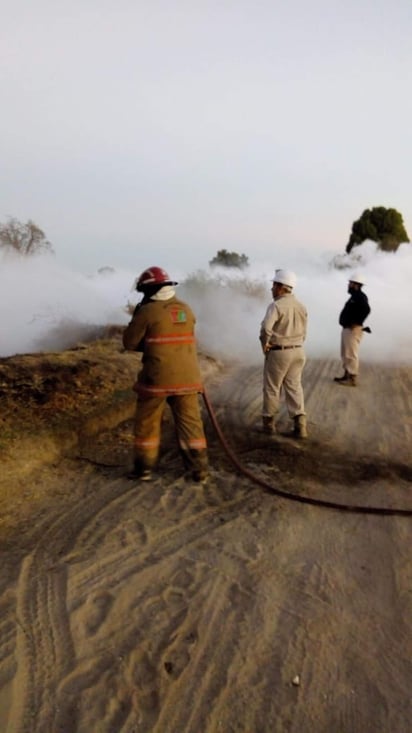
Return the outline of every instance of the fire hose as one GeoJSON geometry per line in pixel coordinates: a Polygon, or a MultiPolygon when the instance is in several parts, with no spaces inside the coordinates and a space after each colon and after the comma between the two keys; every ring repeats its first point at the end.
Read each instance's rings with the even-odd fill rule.
{"type": "Polygon", "coordinates": [[[352,513],[378,515],[407,516],[412,516],[412,509],[405,509],[399,508],[370,506],[342,503],[319,498],[315,498],[305,495],[292,493],[283,489],[273,486],[263,479],[257,476],[242,464],[228,443],[217,420],[213,407],[205,391],[203,390],[202,395],[209,416],[214,429],[225,452],[239,472],[261,487],[268,493],[274,494],[284,499],[300,503],[328,509],[348,512],[352,513]]]}

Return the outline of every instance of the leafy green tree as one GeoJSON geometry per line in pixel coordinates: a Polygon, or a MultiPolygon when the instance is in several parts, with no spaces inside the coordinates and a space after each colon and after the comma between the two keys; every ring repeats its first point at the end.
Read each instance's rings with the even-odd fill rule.
{"type": "Polygon", "coordinates": [[[404,226],[402,215],[395,209],[380,206],[365,210],[360,218],[352,224],[352,231],[348,243],[346,246],[346,252],[350,253],[353,248],[366,240],[371,240],[377,243],[379,248],[384,251],[396,251],[401,243],[410,242],[409,238],[404,226]]]}
{"type": "Polygon", "coordinates": [[[7,249],[25,256],[30,256],[45,251],[53,252],[53,248],[50,242],[46,238],[45,234],[42,229],[35,224],[32,220],[28,220],[25,224],[15,218],[9,217],[6,223],[0,223],[0,248],[7,249]]]}
{"type": "Polygon", "coordinates": [[[225,249],[223,249],[218,251],[216,255],[209,263],[209,267],[221,266],[229,268],[234,268],[243,269],[249,266],[249,262],[248,257],[244,254],[239,255],[238,253],[234,252],[229,252],[225,249]]]}

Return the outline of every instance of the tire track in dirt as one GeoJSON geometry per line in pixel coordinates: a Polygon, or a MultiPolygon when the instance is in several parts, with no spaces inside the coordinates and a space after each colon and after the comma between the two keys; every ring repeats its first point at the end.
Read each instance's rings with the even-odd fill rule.
{"type": "Polygon", "coordinates": [[[14,650],[16,642],[16,616],[15,609],[16,601],[14,589],[9,588],[4,591],[0,597],[0,688],[8,683],[14,676],[16,669],[16,665],[14,657],[14,650]]]}
{"type": "MultiPolygon", "coordinates": [[[[124,491],[124,486],[130,486],[122,479],[110,483],[103,494],[99,491],[89,492],[92,482],[86,477],[88,496],[80,507],[76,504],[71,511],[49,523],[47,531],[42,534],[38,549],[24,559],[17,587],[17,632],[16,653],[20,663],[13,684],[21,692],[11,708],[9,727],[13,733],[25,733],[29,730],[46,731],[57,695],[59,713],[54,730],[77,730],[74,706],[80,687],[95,684],[112,663],[112,654],[107,652],[86,660],[78,660],[72,651],[73,639],[70,629],[74,615],[84,628],[83,648],[86,638],[99,639],[99,645],[110,641],[102,632],[115,598],[121,591],[123,585],[135,582],[140,588],[145,586],[144,572],[147,568],[151,577],[154,566],[168,564],[182,549],[235,518],[244,504],[252,505],[257,496],[245,498],[237,486],[236,492],[241,497],[215,506],[199,506],[197,510],[192,498],[183,501],[196,510],[185,519],[180,519],[176,527],[168,528],[167,513],[162,505],[163,495],[160,483],[157,491],[148,488],[146,500],[143,492],[124,491]],[[147,530],[150,534],[149,520],[154,508],[163,517],[164,529],[157,529],[146,551],[147,530]],[[144,509],[139,522],[133,521],[133,530],[129,531],[125,525],[125,514],[132,512],[134,503],[144,509]],[[64,656],[64,665],[55,662],[60,649],[64,656]],[[52,660],[50,669],[42,666],[41,659],[52,660]],[[77,555],[82,557],[82,563],[73,563],[77,555]],[[90,566],[85,574],[80,570],[85,564],[90,566]],[[66,576],[70,579],[70,590],[66,590],[66,576]],[[50,554],[45,548],[50,546],[50,554]]],[[[124,625],[117,606],[118,622],[127,629],[127,613],[124,625]]],[[[153,592],[152,583],[148,582],[148,598],[153,592]]],[[[95,488],[99,488],[99,478],[94,478],[95,488]]],[[[133,628],[130,636],[136,637],[133,628]]],[[[116,644],[122,646],[121,638],[116,644]]]]}
{"type": "Polygon", "coordinates": [[[197,628],[198,640],[190,660],[190,666],[170,691],[170,697],[166,696],[162,706],[161,713],[152,733],[183,730],[189,732],[202,730],[202,726],[207,726],[210,713],[220,692],[226,686],[229,667],[227,660],[235,646],[234,642],[238,632],[238,624],[243,611],[240,607],[236,610],[228,601],[225,579],[218,576],[208,588],[208,598],[201,610],[197,628]],[[182,701],[178,708],[175,703],[177,696],[182,701]]]}
{"type": "Polygon", "coordinates": [[[278,421],[279,434],[273,437],[264,435],[260,428],[261,394],[261,372],[256,366],[233,371],[228,382],[223,384],[214,397],[214,406],[231,444],[242,460],[247,454],[248,468],[264,474],[261,478],[282,488],[341,503],[358,504],[406,508],[412,507],[410,488],[412,481],[412,467],[409,447],[412,442],[412,426],[410,417],[387,419],[388,382],[392,391],[391,405],[398,405],[399,414],[405,414],[405,407],[400,409],[405,390],[412,387],[411,370],[399,368],[386,369],[368,365],[364,367],[365,377],[361,387],[355,389],[343,388],[332,381],[337,371],[335,361],[309,360],[304,371],[304,387],[309,423],[309,440],[299,442],[284,436],[292,425],[282,404],[278,421]],[[376,380],[381,378],[384,372],[386,388],[376,393],[376,380]],[[320,494],[318,484],[323,484],[324,488],[320,494]]]}
{"type": "MultiPolygon", "coordinates": [[[[67,651],[70,647],[70,638],[66,607],[66,566],[59,558],[72,546],[79,528],[87,521],[86,517],[112,491],[110,485],[94,495],[84,496],[81,511],[76,507],[65,514],[58,514],[53,518],[49,514],[26,531],[25,543],[36,542],[36,549],[21,559],[22,550],[13,551],[15,569],[13,575],[19,572],[16,588],[16,609],[9,617],[11,623],[15,622],[15,647],[6,643],[7,639],[1,635],[0,656],[4,657],[3,669],[13,669],[18,662],[13,684],[14,690],[19,690],[19,696],[14,694],[8,715],[10,732],[17,733],[35,730],[48,732],[50,712],[53,706],[53,691],[71,656],[67,651]],[[43,657],[50,665],[50,669],[41,666],[43,657]],[[67,658],[64,664],[59,658],[60,650],[67,658]],[[43,719],[48,721],[43,725],[43,719]]],[[[101,484],[101,477],[89,481],[92,487],[101,484]]],[[[90,478],[90,470],[86,479],[86,484],[90,478]]]]}
{"type": "MultiPolygon", "coordinates": [[[[298,554],[301,563],[295,566],[293,554],[288,553],[293,573],[293,591],[290,587],[279,621],[279,637],[277,645],[278,664],[288,671],[289,685],[280,686],[276,705],[271,710],[271,717],[275,718],[287,709],[287,694],[294,691],[290,683],[296,673],[300,676],[300,685],[294,696],[290,728],[293,733],[303,730],[402,731],[399,721],[406,718],[404,708],[398,716],[398,725],[392,728],[388,724],[388,706],[385,702],[390,699],[392,714],[408,700],[405,695],[411,670],[408,653],[397,641],[394,627],[398,613],[394,580],[393,561],[398,549],[396,524],[372,517],[360,522],[351,517],[345,520],[346,533],[338,532],[338,522],[334,516],[322,533],[322,543],[319,548],[316,539],[305,533],[303,523],[299,520],[296,529],[300,534],[302,545],[298,554]],[[381,658],[383,649],[390,650],[391,669],[386,668],[381,658]],[[289,615],[286,610],[291,606],[299,610],[299,615],[289,615]],[[331,711],[331,696],[336,700],[338,709],[331,711]],[[371,716],[371,700],[378,706],[371,716]],[[319,719],[330,721],[319,729],[319,719]],[[353,727],[343,728],[345,719],[353,727]]],[[[309,510],[310,526],[316,526],[315,511],[309,510]]],[[[264,698],[270,699],[269,686],[264,698]]]]}
{"type": "Polygon", "coordinates": [[[17,623],[16,656],[18,660],[17,671],[14,682],[15,693],[10,714],[11,723],[9,728],[12,733],[30,733],[34,730],[44,733],[50,730],[50,722],[54,717],[57,684],[61,677],[65,675],[73,663],[74,657],[65,603],[67,575],[66,570],[63,566],[53,569],[52,573],[45,573],[44,569],[49,559],[40,551],[26,557],[23,563],[17,590],[17,600],[16,619],[17,623]]]}
{"type": "MultiPolygon", "coordinates": [[[[99,647],[109,650],[115,648],[120,659],[127,660],[127,669],[133,668],[133,685],[139,691],[126,701],[123,699],[122,709],[126,718],[130,716],[141,721],[142,730],[153,730],[162,697],[162,711],[164,704],[161,681],[163,676],[164,682],[178,679],[190,660],[190,651],[198,636],[192,621],[184,628],[188,607],[202,606],[210,594],[208,578],[211,572],[209,565],[186,557],[193,542],[203,538],[203,532],[179,547],[177,552],[166,547],[167,552],[158,561],[157,582],[153,581],[153,566],[146,573],[143,567],[113,592],[112,597],[116,599],[111,610],[116,618],[116,625],[123,631],[113,639],[113,621],[105,633],[104,627],[97,631],[99,647]],[[136,624],[129,621],[138,611],[139,627],[149,628],[151,641],[149,648],[144,634],[136,633],[136,624]],[[138,589],[137,595],[130,589],[138,589]]],[[[104,662],[100,665],[89,658],[87,670],[91,664],[97,675],[87,681],[97,689],[101,683],[99,677],[105,675],[104,662]]],[[[84,684],[83,674],[74,674],[69,678],[70,696],[78,698],[79,690],[84,684]]],[[[232,507],[224,507],[225,522],[222,528],[229,526],[232,519],[232,507]]],[[[90,700],[84,707],[81,719],[87,721],[87,709],[96,710],[90,700]]],[[[85,610],[80,608],[75,611],[77,629],[85,610]]],[[[110,731],[111,722],[100,727],[102,731],[110,731]]],[[[89,651],[83,640],[82,651],[87,656],[89,651]]],[[[90,729],[86,721],[84,730],[90,729]]],[[[66,696],[68,687],[64,682],[66,696]]]]}
{"type": "MultiPolygon", "coordinates": [[[[286,502],[261,492],[246,479],[228,470],[219,445],[211,444],[212,478],[206,487],[181,480],[176,456],[167,444],[161,475],[151,484],[134,486],[112,471],[70,462],[58,474],[66,493],[50,504],[14,549],[11,544],[1,574],[0,671],[3,701],[12,684],[14,698],[3,717],[5,733],[218,733],[332,733],[405,733],[412,715],[409,691],[412,674],[412,573],[410,563],[411,523],[397,518],[344,515],[286,502]]],[[[394,457],[395,443],[408,435],[408,424],[394,428],[378,419],[385,407],[384,391],[374,399],[375,421],[357,412],[372,399],[372,382],[381,379],[381,370],[364,369],[371,382],[363,397],[332,384],[336,364],[314,362],[307,370],[307,398],[314,436],[303,446],[269,440],[253,430],[261,407],[261,369],[242,369],[218,387],[213,399],[226,431],[251,469],[298,492],[310,485],[314,492],[335,490],[341,494],[376,490],[375,477],[380,480],[384,502],[409,489],[403,443],[394,457]],[[378,472],[348,486],[351,461],[358,472],[366,449],[369,472],[375,461],[378,472]],[[349,457],[354,444],[350,419],[360,422],[360,439],[349,457]],[[331,418],[329,401],[340,410],[340,422],[331,418]],[[380,460],[393,463],[386,478],[380,460]]],[[[398,410],[405,391],[390,375],[389,382],[395,391],[394,408],[398,410]]]]}
{"type": "MultiPolygon", "coordinates": [[[[71,586],[74,601],[69,601],[70,605],[83,602],[93,584],[98,586],[102,577],[112,579],[108,587],[111,592],[115,592],[118,585],[122,585],[132,575],[142,572],[145,568],[160,564],[179,551],[183,546],[187,548],[191,543],[196,542],[204,536],[221,527],[222,521],[227,522],[237,518],[239,512],[253,508],[259,500],[259,491],[246,493],[248,481],[237,481],[234,493],[240,495],[214,507],[209,506],[191,514],[186,520],[179,519],[175,526],[170,526],[166,520],[164,528],[159,527],[155,534],[150,530],[150,525],[144,524],[147,535],[152,535],[150,543],[147,547],[141,547],[137,555],[135,543],[130,543],[127,547],[118,549],[111,547],[100,562],[98,569],[92,564],[76,571],[71,586]]],[[[67,558],[69,562],[75,562],[76,558],[75,554],[67,558]]],[[[149,488],[144,490],[148,495],[154,488],[149,488]]],[[[110,528],[106,527],[106,539],[110,533],[110,528]]],[[[158,489],[162,487],[159,481],[158,489]]],[[[95,547],[93,538],[92,546],[95,547]]]]}

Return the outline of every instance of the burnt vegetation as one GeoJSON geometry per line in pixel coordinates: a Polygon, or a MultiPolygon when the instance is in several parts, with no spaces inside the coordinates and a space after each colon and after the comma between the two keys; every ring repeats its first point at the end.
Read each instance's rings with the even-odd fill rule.
{"type": "Polygon", "coordinates": [[[24,223],[13,217],[9,217],[5,223],[0,223],[0,249],[24,256],[31,256],[46,252],[53,253],[53,247],[47,238],[43,230],[30,219],[24,223]]]}

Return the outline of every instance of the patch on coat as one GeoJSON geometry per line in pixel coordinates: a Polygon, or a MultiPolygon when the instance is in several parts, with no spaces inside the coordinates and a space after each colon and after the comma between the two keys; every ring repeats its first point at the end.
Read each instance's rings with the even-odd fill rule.
{"type": "Polygon", "coordinates": [[[186,323],[187,319],[186,311],[180,308],[174,308],[170,310],[171,316],[171,318],[173,323],[186,323]]]}

